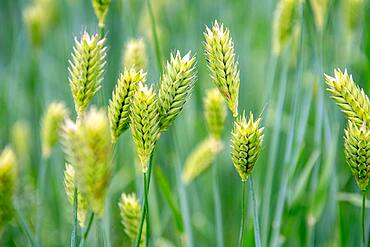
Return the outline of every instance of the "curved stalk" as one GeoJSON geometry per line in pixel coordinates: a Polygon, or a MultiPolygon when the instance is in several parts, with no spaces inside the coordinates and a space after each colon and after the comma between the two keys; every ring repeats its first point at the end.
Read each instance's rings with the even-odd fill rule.
{"type": "Polygon", "coordinates": [[[90,215],[90,216],[87,227],[84,233],[80,243],[79,246],[79,247],[83,247],[86,240],[90,231],[94,218],[95,214],[92,212],[90,215]]]}

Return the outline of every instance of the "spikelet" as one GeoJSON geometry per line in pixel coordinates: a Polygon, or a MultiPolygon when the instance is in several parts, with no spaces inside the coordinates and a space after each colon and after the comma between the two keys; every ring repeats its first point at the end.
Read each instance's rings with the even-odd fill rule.
{"type": "Polygon", "coordinates": [[[105,18],[108,11],[111,0],[92,0],[92,3],[94,10],[99,22],[99,27],[104,27],[105,25],[105,18]]]}
{"type": "MultiPolygon", "coordinates": [[[[75,179],[75,171],[72,165],[68,164],[66,164],[64,174],[64,179],[65,191],[67,195],[68,201],[69,201],[72,206],[74,202],[75,179]]],[[[82,196],[80,192],[77,192],[78,207],[77,216],[80,227],[84,227],[85,225],[87,209],[87,203],[86,199],[82,196]]]]}
{"type": "Polygon", "coordinates": [[[141,70],[146,71],[147,67],[147,57],[145,44],[143,39],[132,39],[126,44],[123,59],[123,68],[129,68],[134,67],[137,71],[141,70]]]}
{"type": "Polygon", "coordinates": [[[141,163],[143,172],[146,173],[147,171],[149,158],[154,148],[156,142],[159,136],[159,115],[157,101],[157,96],[153,89],[154,88],[148,88],[145,84],[139,83],[138,89],[134,95],[133,101],[131,107],[130,123],[131,131],[135,145],[137,153],[141,163]]]}
{"type": "Polygon", "coordinates": [[[279,55],[281,51],[291,36],[292,31],[296,20],[298,5],[299,7],[300,0],[280,0],[278,4],[274,14],[273,25],[273,55],[279,55]]]}
{"type": "Polygon", "coordinates": [[[210,30],[207,26],[204,34],[205,40],[205,53],[209,68],[211,72],[211,76],[216,85],[225,99],[235,118],[238,114],[238,100],[240,81],[238,65],[235,58],[234,45],[228,29],[224,27],[222,23],[220,27],[218,21],[215,21],[213,26],[210,30]]]}
{"type": "Polygon", "coordinates": [[[30,153],[30,132],[31,132],[30,128],[29,123],[22,120],[18,120],[13,126],[11,132],[11,143],[14,148],[20,163],[26,162],[28,160],[30,153]]]}
{"type": "Polygon", "coordinates": [[[329,76],[325,74],[325,77],[328,88],[327,90],[331,93],[331,98],[334,99],[337,104],[350,120],[359,126],[361,126],[363,122],[366,122],[367,126],[370,126],[370,116],[369,112],[370,108],[370,103],[368,97],[360,87],[356,85],[352,78],[352,75],[349,75],[345,69],[344,74],[339,68],[334,71],[334,77],[329,76]]]}
{"type": "Polygon", "coordinates": [[[67,161],[74,166],[76,173],[76,180],[78,188],[86,199],[90,208],[100,217],[104,210],[105,199],[111,171],[111,142],[110,137],[109,122],[107,117],[105,111],[93,108],[82,117],[77,124],[73,124],[69,119],[63,127],[63,142],[64,151],[67,157],[67,161]]]}
{"type": "Polygon", "coordinates": [[[190,95],[196,78],[195,71],[195,57],[191,56],[191,52],[188,52],[183,58],[178,50],[177,51],[175,55],[171,54],[171,57],[169,63],[168,61],[164,72],[162,76],[158,99],[159,99],[160,125],[161,131],[165,131],[170,127],[178,115],[182,110],[185,103],[187,99],[190,95]]]}
{"type": "Polygon", "coordinates": [[[345,23],[350,35],[352,35],[359,26],[360,23],[362,18],[363,10],[367,8],[364,5],[365,1],[363,0],[349,0],[341,2],[343,3],[343,11],[345,23]]]}
{"type": "Polygon", "coordinates": [[[144,83],[146,79],[146,74],[142,72],[142,69],[138,72],[132,68],[129,70],[125,68],[123,73],[118,80],[115,90],[112,94],[112,98],[110,101],[108,109],[108,113],[110,124],[112,140],[114,142],[116,142],[118,138],[123,132],[129,128],[129,120],[131,104],[133,96],[140,82],[144,83]]]}
{"type": "MultiPolygon", "coordinates": [[[[122,221],[121,220],[125,232],[133,243],[134,241],[135,243],[138,232],[140,221],[140,217],[141,209],[140,204],[137,197],[135,193],[129,194],[122,193],[121,198],[119,203],[120,213],[122,221]]],[[[146,233],[145,220],[144,222],[143,233],[141,239],[140,246],[145,246],[145,231],[146,233]]]]}
{"type": "Polygon", "coordinates": [[[101,82],[103,79],[103,75],[105,63],[106,49],[104,45],[105,39],[100,39],[97,34],[91,36],[85,31],[80,40],[81,41],[75,40],[75,46],[73,49],[72,58],[69,62],[70,65],[68,69],[70,75],[69,80],[76,111],[79,117],[81,116],[87,107],[89,103],[101,86],[101,82]]]}
{"type": "Polygon", "coordinates": [[[65,118],[68,117],[68,110],[63,102],[52,102],[49,106],[42,120],[41,134],[42,138],[42,153],[44,158],[49,158],[52,148],[58,143],[59,138],[59,134],[60,128],[65,118]]]}
{"type": "Polygon", "coordinates": [[[15,190],[16,172],[16,160],[15,155],[12,149],[7,146],[0,155],[0,234],[7,223],[12,219],[13,215],[13,198],[15,190]]]}
{"type": "Polygon", "coordinates": [[[316,25],[319,30],[322,30],[325,20],[327,12],[329,0],[310,0],[315,21],[316,25]]]}
{"type": "Polygon", "coordinates": [[[207,122],[209,133],[210,131],[211,137],[212,136],[217,139],[220,139],[224,128],[225,120],[227,113],[226,105],[222,96],[218,90],[218,89],[214,88],[207,91],[204,101],[204,114],[207,122]]]}
{"type": "Polygon", "coordinates": [[[185,184],[189,184],[206,170],[211,164],[215,159],[217,155],[221,152],[223,148],[223,144],[220,140],[210,137],[205,140],[194,149],[187,158],[185,162],[184,172],[183,170],[182,178],[185,184]]]}
{"type": "Polygon", "coordinates": [[[248,178],[251,173],[260,153],[263,140],[263,128],[259,127],[260,122],[260,118],[255,121],[253,120],[253,116],[252,112],[247,123],[244,112],[241,117],[234,122],[234,128],[232,132],[231,143],[231,154],[233,163],[239,174],[243,182],[247,181],[248,178]]]}
{"type": "Polygon", "coordinates": [[[346,127],[345,132],[345,145],[344,143],[346,161],[350,168],[352,173],[354,176],[359,187],[362,191],[366,191],[369,182],[370,174],[370,131],[364,122],[360,128],[354,123],[348,121],[347,129],[346,127]]]}

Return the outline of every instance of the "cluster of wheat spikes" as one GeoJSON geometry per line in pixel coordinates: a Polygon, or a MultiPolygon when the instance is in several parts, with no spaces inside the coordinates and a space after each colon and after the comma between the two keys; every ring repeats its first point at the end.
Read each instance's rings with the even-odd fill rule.
{"type": "Polygon", "coordinates": [[[328,86],[327,90],[330,92],[333,99],[346,115],[348,119],[348,123],[345,130],[344,141],[344,152],[347,163],[363,195],[362,216],[362,234],[363,246],[365,246],[366,237],[365,220],[365,203],[366,191],[369,183],[370,175],[370,104],[368,96],[364,92],[353,80],[352,75],[349,75],[346,70],[343,72],[337,68],[334,72],[334,78],[325,74],[326,82],[328,86]]]}

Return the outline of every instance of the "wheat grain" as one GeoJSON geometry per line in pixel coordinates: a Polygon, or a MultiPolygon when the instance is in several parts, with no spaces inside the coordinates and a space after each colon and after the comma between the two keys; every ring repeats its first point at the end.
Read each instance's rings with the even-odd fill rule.
{"type": "Polygon", "coordinates": [[[208,129],[210,133],[210,135],[217,139],[220,139],[224,128],[225,120],[227,115],[227,111],[225,103],[223,98],[221,94],[219,93],[218,89],[214,88],[207,91],[204,100],[204,113],[207,123],[208,129]]]}
{"type": "Polygon", "coordinates": [[[81,41],[75,40],[75,46],[73,49],[72,58],[69,62],[70,65],[68,69],[70,75],[69,80],[76,111],[79,117],[81,116],[87,107],[89,103],[101,86],[101,82],[103,79],[103,75],[105,63],[106,49],[104,45],[105,39],[100,39],[97,34],[91,36],[85,31],[80,40],[81,41]]]}
{"type": "Polygon", "coordinates": [[[238,114],[238,99],[240,82],[238,64],[235,60],[234,44],[230,35],[230,31],[221,24],[220,26],[216,20],[213,26],[210,30],[207,26],[204,34],[205,40],[205,53],[210,71],[211,71],[211,76],[216,85],[225,99],[235,118],[238,114]]]}
{"type": "Polygon", "coordinates": [[[144,83],[146,79],[146,74],[141,71],[137,72],[134,68],[128,69],[125,68],[123,74],[121,74],[117,82],[116,88],[112,94],[112,98],[109,103],[108,110],[108,116],[109,116],[112,141],[116,142],[118,138],[123,132],[129,128],[129,120],[131,104],[133,96],[140,82],[144,83]]]}
{"type": "Polygon", "coordinates": [[[131,39],[127,44],[125,48],[123,59],[123,68],[136,68],[134,69],[138,71],[141,70],[146,71],[147,67],[147,57],[145,44],[143,39],[131,39]]]}
{"type": "Polygon", "coordinates": [[[172,124],[178,115],[182,110],[186,101],[190,95],[196,78],[195,71],[195,57],[189,52],[182,58],[179,50],[174,54],[176,55],[171,54],[170,62],[168,61],[161,79],[161,81],[158,98],[160,118],[160,127],[161,131],[167,130],[172,124]]]}
{"type": "Polygon", "coordinates": [[[263,128],[260,128],[259,125],[261,120],[260,118],[255,121],[253,119],[253,115],[251,112],[247,123],[244,112],[241,117],[235,120],[234,124],[234,128],[232,132],[231,143],[231,154],[233,163],[239,174],[243,182],[247,181],[248,178],[251,173],[254,166],[261,150],[263,139],[263,128]]]}
{"type": "Polygon", "coordinates": [[[111,4],[111,0],[92,0],[92,3],[94,10],[99,22],[99,27],[104,27],[105,25],[105,20],[107,12],[108,12],[109,6],[111,4]]]}
{"type": "Polygon", "coordinates": [[[349,121],[347,127],[345,130],[345,145],[344,143],[346,161],[350,168],[353,175],[354,176],[359,187],[362,191],[366,191],[369,182],[370,174],[370,131],[365,122],[359,128],[356,124],[349,121]]]}

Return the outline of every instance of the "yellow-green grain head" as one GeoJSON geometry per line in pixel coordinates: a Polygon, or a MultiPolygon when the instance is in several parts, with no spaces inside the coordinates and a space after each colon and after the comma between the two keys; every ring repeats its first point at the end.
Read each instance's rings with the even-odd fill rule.
{"type": "Polygon", "coordinates": [[[287,43],[290,38],[294,28],[296,21],[299,4],[301,0],[280,0],[277,6],[274,14],[273,25],[273,51],[274,55],[279,55],[284,47],[287,43]]]}
{"type": "Polygon", "coordinates": [[[30,148],[31,132],[29,123],[23,120],[18,120],[13,126],[11,132],[11,142],[12,146],[14,149],[20,163],[27,162],[29,158],[30,154],[30,148]]]}
{"type": "Polygon", "coordinates": [[[143,39],[133,39],[129,41],[125,47],[123,58],[123,68],[136,68],[134,69],[138,71],[141,70],[146,71],[147,69],[147,60],[146,48],[145,43],[143,39]]]}
{"type": "Polygon", "coordinates": [[[41,125],[42,152],[44,159],[49,157],[53,147],[58,143],[59,139],[59,132],[62,124],[69,113],[67,108],[64,103],[60,102],[52,102],[48,107],[46,112],[43,117],[41,125]]]}
{"type": "Polygon", "coordinates": [[[316,27],[321,31],[325,23],[327,12],[328,8],[329,0],[310,0],[311,5],[314,17],[315,23],[316,23],[316,27]]]}
{"type": "Polygon", "coordinates": [[[129,120],[131,105],[133,97],[138,87],[139,83],[144,83],[146,79],[146,74],[141,71],[143,70],[137,71],[133,68],[129,69],[125,68],[123,74],[121,74],[117,82],[114,92],[112,93],[112,97],[109,103],[108,110],[112,140],[114,142],[116,142],[119,136],[125,131],[129,128],[129,120]]]}
{"type": "Polygon", "coordinates": [[[217,156],[223,149],[223,143],[219,140],[212,137],[209,137],[196,147],[190,154],[187,158],[185,162],[184,172],[183,170],[182,178],[185,184],[189,184],[195,179],[208,169],[217,156]]]}
{"type": "Polygon", "coordinates": [[[346,161],[350,168],[353,175],[354,176],[359,187],[362,191],[366,191],[369,182],[370,174],[370,131],[365,122],[360,128],[356,123],[349,121],[347,127],[345,130],[345,145],[344,143],[346,161]]]}
{"type": "Polygon", "coordinates": [[[63,146],[67,157],[67,161],[75,168],[75,179],[77,186],[83,197],[87,200],[89,208],[99,216],[102,216],[104,209],[106,195],[111,173],[111,159],[112,149],[110,137],[109,121],[105,111],[92,108],[75,124],[69,120],[63,128],[63,146]]]}
{"type": "Polygon", "coordinates": [[[204,113],[207,123],[208,129],[209,131],[211,136],[217,139],[220,139],[224,128],[226,116],[227,116],[227,111],[224,99],[220,93],[218,89],[214,88],[207,91],[204,100],[204,113]]]}
{"type": "Polygon", "coordinates": [[[15,192],[16,174],[16,158],[14,153],[12,149],[7,146],[0,155],[0,236],[5,226],[13,217],[13,197],[15,192]]]}
{"type": "MultiPolygon", "coordinates": [[[[74,194],[76,181],[75,180],[75,170],[73,166],[69,164],[65,164],[64,178],[64,182],[65,190],[68,200],[71,205],[73,205],[74,201],[74,194]]],[[[82,196],[81,192],[77,192],[78,207],[77,216],[80,227],[85,227],[86,215],[88,208],[86,207],[88,207],[86,199],[82,196]]]]}
{"type": "MultiPolygon", "coordinates": [[[[139,201],[135,193],[129,194],[122,193],[118,206],[119,205],[121,220],[125,232],[132,242],[135,243],[139,228],[140,220],[141,209],[139,201]]],[[[143,232],[140,244],[140,246],[145,246],[145,230],[146,232],[145,221],[144,223],[143,232]]]]}
{"type": "Polygon", "coordinates": [[[178,50],[175,54],[171,54],[170,61],[167,62],[161,81],[158,98],[159,102],[160,126],[161,131],[164,131],[168,129],[182,110],[187,100],[191,93],[196,78],[195,71],[195,58],[189,51],[183,58],[178,50]]]}
{"type": "Polygon", "coordinates": [[[157,140],[159,136],[159,113],[158,108],[157,95],[154,90],[141,83],[139,83],[138,89],[134,95],[133,101],[131,107],[130,123],[131,131],[137,154],[140,160],[142,167],[144,173],[147,172],[148,166],[148,162],[157,140]]]}
{"type": "Polygon", "coordinates": [[[111,0],[92,0],[92,3],[94,10],[99,22],[99,27],[104,27],[105,25],[105,20],[107,12],[108,12],[109,6],[111,4],[111,0]]]}
{"type": "Polygon", "coordinates": [[[352,75],[349,75],[345,69],[344,74],[341,70],[337,69],[334,72],[334,77],[329,76],[325,75],[326,82],[328,86],[327,91],[331,92],[331,97],[351,121],[361,127],[364,121],[370,127],[370,103],[368,97],[365,93],[353,80],[352,75]]]}
{"type": "Polygon", "coordinates": [[[235,118],[238,114],[238,100],[240,81],[238,65],[235,57],[234,44],[229,31],[222,23],[220,26],[216,20],[211,28],[206,27],[206,30],[204,34],[205,40],[205,53],[212,79],[225,99],[227,104],[232,112],[235,118]]]}
{"type": "Polygon", "coordinates": [[[231,143],[231,151],[232,161],[241,178],[243,182],[247,181],[258,158],[261,148],[263,140],[263,128],[260,128],[260,118],[254,121],[252,112],[247,122],[244,112],[241,117],[235,120],[234,124],[234,128],[232,132],[231,143]]]}
{"type": "Polygon", "coordinates": [[[70,75],[69,80],[76,111],[79,117],[81,116],[94,96],[100,88],[103,77],[104,67],[105,65],[106,49],[104,45],[105,39],[100,39],[98,35],[90,35],[85,31],[80,40],[75,39],[75,45],[73,49],[71,60],[69,62],[70,65],[68,69],[70,75]]]}

